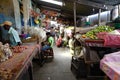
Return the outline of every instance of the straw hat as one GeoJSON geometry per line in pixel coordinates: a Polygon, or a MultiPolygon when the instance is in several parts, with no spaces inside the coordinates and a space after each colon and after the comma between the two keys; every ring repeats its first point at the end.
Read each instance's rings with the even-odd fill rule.
{"type": "Polygon", "coordinates": [[[12,22],[8,21],[6,21],[3,23],[3,27],[5,25],[12,26],[12,22]]]}

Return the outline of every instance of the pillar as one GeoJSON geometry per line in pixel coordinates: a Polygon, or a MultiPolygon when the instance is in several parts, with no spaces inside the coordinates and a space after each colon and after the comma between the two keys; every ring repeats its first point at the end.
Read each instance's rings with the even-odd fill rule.
{"type": "Polygon", "coordinates": [[[20,12],[20,8],[18,0],[13,0],[14,11],[15,21],[16,27],[19,34],[21,34],[21,21],[20,12]]]}
{"type": "Polygon", "coordinates": [[[100,27],[101,19],[101,9],[99,9],[98,20],[98,24],[100,27]]]}

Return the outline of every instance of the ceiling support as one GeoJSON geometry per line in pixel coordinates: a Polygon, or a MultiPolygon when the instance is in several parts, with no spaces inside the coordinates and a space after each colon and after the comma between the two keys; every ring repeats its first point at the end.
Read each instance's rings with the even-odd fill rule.
{"type": "MultiPolygon", "coordinates": [[[[73,4],[74,4],[73,8],[74,14],[74,35],[75,37],[76,27],[76,0],[75,0],[73,4]]],[[[76,46],[74,41],[74,55],[76,53],[75,48],[76,46]]],[[[72,35],[73,35],[73,34],[72,33],[72,35]]]]}
{"type": "Polygon", "coordinates": [[[51,10],[60,12],[61,10],[57,8],[47,7],[49,6],[44,6],[42,5],[41,7],[46,9],[50,9],[51,10]]]}
{"type": "Polygon", "coordinates": [[[76,23],[76,1],[74,1],[73,12],[74,10],[74,31],[75,33],[76,23]]]}
{"type": "Polygon", "coordinates": [[[114,6],[107,5],[94,2],[85,0],[77,0],[77,3],[90,6],[103,9],[108,10],[110,10],[114,8],[114,6]]]}
{"type": "Polygon", "coordinates": [[[99,9],[98,18],[98,26],[100,26],[101,22],[101,9],[99,9]]]}

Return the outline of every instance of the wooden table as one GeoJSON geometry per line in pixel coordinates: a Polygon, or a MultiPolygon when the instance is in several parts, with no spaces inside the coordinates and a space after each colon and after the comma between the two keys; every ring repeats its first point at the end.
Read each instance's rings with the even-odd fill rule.
{"type": "Polygon", "coordinates": [[[39,45],[29,45],[27,49],[20,53],[12,53],[14,54],[12,58],[7,60],[7,61],[0,63],[0,70],[3,70],[11,72],[9,73],[13,75],[12,76],[9,80],[19,80],[22,76],[24,72],[28,70],[30,78],[30,80],[33,80],[32,71],[32,60],[34,56],[38,53],[39,53],[40,49],[39,45]]]}

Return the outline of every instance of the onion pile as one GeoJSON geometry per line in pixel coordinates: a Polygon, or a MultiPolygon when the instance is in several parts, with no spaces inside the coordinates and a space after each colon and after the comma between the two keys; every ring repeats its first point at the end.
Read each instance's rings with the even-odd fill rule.
{"type": "Polygon", "coordinates": [[[28,48],[28,46],[16,46],[14,47],[13,48],[13,52],[16,53],[20,53],[24,51],[24,50],[28,48]]]}

